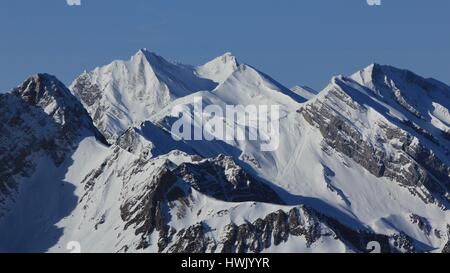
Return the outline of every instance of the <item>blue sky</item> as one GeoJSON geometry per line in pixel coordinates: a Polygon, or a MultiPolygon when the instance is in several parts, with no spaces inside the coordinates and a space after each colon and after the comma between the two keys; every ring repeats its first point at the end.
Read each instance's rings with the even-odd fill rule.
{"type": "Polygon", "coordinates": [[[54,74],[64,82],[69,83],[84,70],[89,70],[117,59],[127,59],[140,48],[147,48],[169,59],[191,64],[200,64],[227,51],[233,52],[241,62],[249,63],[289,87],[296,84],[308,85],[317,89],[323,88],[333,75],[342,74],[346,75],[375,62],[407,68],[427,77],[433,77],[450,84],[450,0],[382,0],[382,5],[378,7],[367,6],[366,0],[168,0],[82,0],[81,7],[69,7],[64,0],[3,0],[0,11],[0,90],[5,91],[17,85],[32,73],[43,72],[54,74]]]}

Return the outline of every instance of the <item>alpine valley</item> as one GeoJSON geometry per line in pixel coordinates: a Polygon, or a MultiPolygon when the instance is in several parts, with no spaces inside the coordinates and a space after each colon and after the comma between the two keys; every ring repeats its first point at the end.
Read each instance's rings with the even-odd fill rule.
{"type": "MultiPolygon", "coordinates": [[[[349,76],[335,76],[320,93],[303,85],[289,89],[250,65],[241,63],[229,52],[199,67],[172,62],[146,50],[139,50],[130,60],[118,61],[82,74],[68,87],[49,74],[35,74],[9,93],[0,93],[0,252],[68,252],[68,242],[79,242],[82,252],[153,252],[214,253],[309,252],[368,252],[367,246],[377,242],[383,252],[450,252],[450,87],[434,79],[424,78],[409,71],[375,63],[349,76]],[[177,141],[170,131],[176,120],[171,114],[173,108],[193,109],[194,98],[200,97],[204,106],[217,105],[225,110],[227,105],[279,105],[281,109],[279,120],[279,147],[273,151],[261,151],[262,141],[233,139],[207,141],[177,141]]],[[[192,117],[195,122],[198,118],[218,119],[229,127],[237,123],[226,116],[192,117]]],[[[246,131],[254,128],[244,125],[246,131]]]]}

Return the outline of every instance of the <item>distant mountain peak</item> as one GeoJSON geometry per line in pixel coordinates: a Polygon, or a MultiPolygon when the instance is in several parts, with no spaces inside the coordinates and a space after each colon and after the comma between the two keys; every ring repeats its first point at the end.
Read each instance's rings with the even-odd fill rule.
{"type": "Polygon", "coordinates": [[[140,49],[136,52],[135,56],[138,55],[156,55],[158,54],[146,48],[142,48],[140,49]]]}
{"type": "Polygon", "coordinates": [[[197,68],[197,72],[200,76],[214,81],[220,84],[224,82],[227,78],[231,76],[232,73],[238,69],[239,65],[236,57],[230,52],[226,52],[226,53],[218,57],[217,57],[203,65],[197,68]]]}
{"type": "Polygon", "coordinates": [[[133,55],[129,61],[129,64],[137,70],[147,74],[153,74],[148,71],[141,71],[142,69],[146,70],[150,70],[155,73],[157,73],[157,70],[161,68],[175,66],[176,64],[165,59],[161,56],[153,52],[146,49],[141,49],[133,55]]]}
{"type": "Polygon", "coordinates": [[[118,60],[82,75],[75,80],[70,87],[73,93],[79,98],[93,118],[96,125],[110,141],[114,141],[121,134],[130,127],[148,119],[174,99],[189,95],[198,91],[212,90],[218,85],[211,80],[197,75],[194,67],[172,62],[146,49],[141,49],[127,61],[118,60]]]}
{"type": "Polygon", "coordinates": [[[12,94],[19,97],[24,101],[30,104],[44,108],[50,104],[55,101],[58,105],[62,106],[66,106],[73,105],[74,99],[69,91],[63,83],[59,81],[56,77],[49,74],[40,73],[31,76],[27,79],[20,85],[12,91],[12,94]]]}

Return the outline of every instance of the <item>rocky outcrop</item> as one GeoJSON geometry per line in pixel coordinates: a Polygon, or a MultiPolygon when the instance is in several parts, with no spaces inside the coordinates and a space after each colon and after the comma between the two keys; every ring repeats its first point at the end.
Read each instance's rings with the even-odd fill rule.
{"type": "Polygon", "coordinates": [[[82,73],[84,74],[80,75],[74,83],[72,87],[72,89],[74,93],[79,99],[81,101],[87,106],[93,106],[96,102],[100,101],[103,95],[99,87],[99,86],[94,83],[92,83],[90,77],[88,73],[82,73]]]}
{"type": "Polygon", "coordinates": [[[179,231],[176,236],[176,240],[174,244],[169,248],[168,252],[173,253],[200,253],[215,252],[217,245],[215,241],[208,234],[208,226],[204,223],[200,223],[195,225],[179,231]]]}

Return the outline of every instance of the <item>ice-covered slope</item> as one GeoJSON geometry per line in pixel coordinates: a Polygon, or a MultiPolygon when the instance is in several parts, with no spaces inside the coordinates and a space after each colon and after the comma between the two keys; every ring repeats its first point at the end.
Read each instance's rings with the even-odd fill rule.
{"type": "Polygon", "coordinates": [[[146,50],[141,50],[128,61],[117,61],[89,72],[85,72],[74,81],[69,89],[78,97],[89,112],[97,126],[110,142],[114,142],[117,137],[131,126],[136,125],[152,116],[174,99],[185,96],[197,91],[206,90],[212,90],[217,84],[211,80],[199,77],[196,72],[194,67],[170,62],[159,56],[146,50]]]}
{"type": "Polygon", "coordinates": [[[10,93],[0,95],[0,114],[1,124],[0,160],[2,163],[0,169],[0,176],[2,180],[0,184],[0,213],[2,205],[6,205],[3,199],[2,192],[14,192],[16,188],[15,176],[31,174],[34,164],[27,158],[36,152],[45,152],[56,164],[60,164],[66,155],[81,138],[91,135],[95,136],[100,141],[105,142],[104,138],[93,125],[91,119],[86,111],[65,86],[54,77],[46,74],[39,74],[31,77],[10,93]]]}

